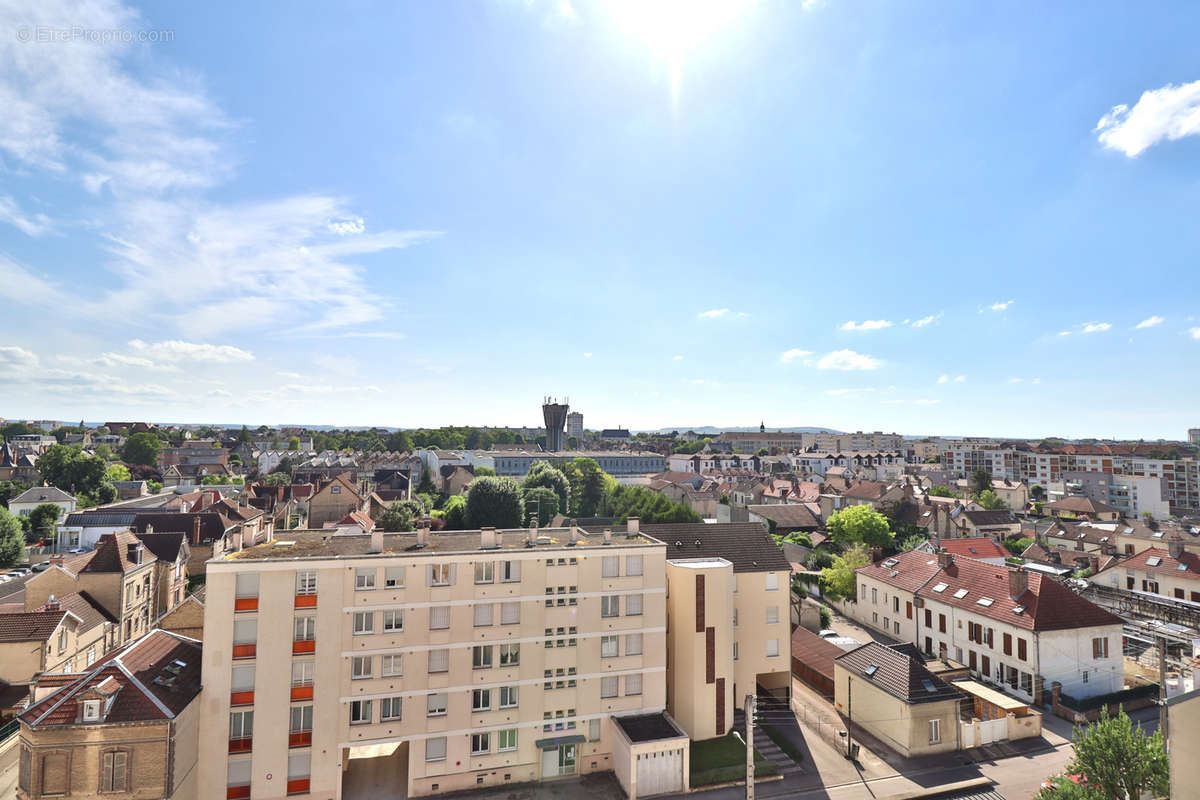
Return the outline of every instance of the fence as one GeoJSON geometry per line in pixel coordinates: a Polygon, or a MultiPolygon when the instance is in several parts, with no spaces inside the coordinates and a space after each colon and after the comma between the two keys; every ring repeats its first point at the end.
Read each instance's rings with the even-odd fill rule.
{"type": "Polygon", "coordinates": [[[19,721],[14,718],[0,726],[0,743],[6,742],[11,737],[17,734],[19,730],[19,721]]]}

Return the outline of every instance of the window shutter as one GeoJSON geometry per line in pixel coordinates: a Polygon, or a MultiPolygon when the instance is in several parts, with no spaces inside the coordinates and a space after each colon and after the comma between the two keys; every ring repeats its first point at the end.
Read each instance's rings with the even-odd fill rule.
{"type": "Polygon", "coordinates": [[[101,791],[113,791],[112,779],[113,771],[114,753],[103,753],[102,760],[101,785],[101,791]]]}
{"type": "Polygon", "coordinates": [[[112,761],[112,791],[122,791],[126,790],[127,754],[123,752],[111,753],[112,761]]]}
{"type": "Polygon", "coordinates": [[[450,564],[449,569],[449,585],[454,586],[456,583],[456,574],[457,564],[450,564]]]}
{"type": "Polygon", "coordinates": [[[434,582],[434,569],[433,565],[427,565],[426,568],[427,586],[433,586],[434,582]]]}

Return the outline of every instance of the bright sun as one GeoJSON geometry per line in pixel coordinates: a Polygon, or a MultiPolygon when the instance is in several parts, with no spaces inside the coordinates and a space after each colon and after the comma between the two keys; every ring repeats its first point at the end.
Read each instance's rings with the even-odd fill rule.
{"type": "Polygon", "coordinates": [[[753,4],[753,0],[610,0],[607,6],[624,32],[642,40],[656,56],[667,63],[670,73],[673,100],[677,101],[681,74],[684,62],[710,36],[730,23],[749,6],[753,4]]]}

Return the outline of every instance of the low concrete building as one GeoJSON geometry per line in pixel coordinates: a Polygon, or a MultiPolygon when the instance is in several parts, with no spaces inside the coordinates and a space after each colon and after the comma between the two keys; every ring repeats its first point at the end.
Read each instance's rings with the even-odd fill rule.
{"type": "Polygon", "coordinates": [[[36,685],[33,703],[20,717],[18,800],[39,800],[44,797],[107,797],[146,800],[153,798],[189,799],[196,797],[199,702],[194,702],[200,691],[201,643],[156,629],[116,654],[68,680],[56,675],[44,688],[36,685]]]}
{"type": "Polygon", "coordinates": [[[872,641],[835,659],[835,705],[839,713],[904,756],[908,757],[950,752],[959,749],[959,714],[960,696],[954,688],[925,668],[921,662],[902,650],[872,641]]]}
{"type": "Polygon", "coordinates": [[[631,800],[646,796],[689,791],[690,757],[690,740],[666,712],[652,714],[619,716],[613,717],[613,751],[614,771],[618,781],[631,800]]]}

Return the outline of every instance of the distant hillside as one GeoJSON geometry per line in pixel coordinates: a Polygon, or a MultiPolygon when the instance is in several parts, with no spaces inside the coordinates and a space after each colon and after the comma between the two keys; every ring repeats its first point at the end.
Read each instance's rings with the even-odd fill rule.
{"type": "MultiPolygon", "coordinates": [[[[759,431],[759,426],[741,427],[689,426],[676,426],[636,432],[644,432],[656,434],[666,434],[675,431],[680,433],[690,431],[697,433],[714,436],[724,432],[755,432],[759,431]]],[[[786,427],[778,428],[768,427],[768,432],[806,433],[830,433],[839,434],[843,432],[836,429],[815,427],[786,427]]]]}

